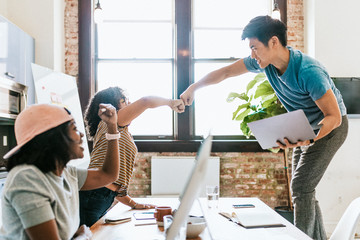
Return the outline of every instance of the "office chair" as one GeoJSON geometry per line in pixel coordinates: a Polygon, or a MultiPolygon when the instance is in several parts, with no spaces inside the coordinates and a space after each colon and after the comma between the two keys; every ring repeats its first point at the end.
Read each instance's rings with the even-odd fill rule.
{"type": "Polygon", "coordinates": [[[360,197],[355,199],[354,199],[347,208],[342,216],[335,229],[330,238],[330,240],[353,240],[355,235],[356,226],[359,221],[360,217],[360,197]]]}

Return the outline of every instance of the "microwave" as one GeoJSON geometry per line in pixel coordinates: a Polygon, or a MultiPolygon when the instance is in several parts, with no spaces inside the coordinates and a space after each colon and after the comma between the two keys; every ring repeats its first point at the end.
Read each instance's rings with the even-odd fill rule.
{"type": "Polygon", "coordinates": [[[7,119],[15,119],[22,110],[26,108],[27,102],[27,91],[28,87],[24,85],[8,79],[0,77],[0,118],[7,119]]]}

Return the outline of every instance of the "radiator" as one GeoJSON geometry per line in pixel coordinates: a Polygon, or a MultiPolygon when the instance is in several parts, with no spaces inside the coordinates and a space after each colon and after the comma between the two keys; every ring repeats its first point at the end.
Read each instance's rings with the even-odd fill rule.
{"type": "MultiPolygon", "coordinates": [[[[153,197],[162,196],[179,196],[182,192],[185,186],[192,171],[193,167],[195,163],[195,157],[191,157],[181,156],[169,157],[155,156],[151,158],[151,193],[153,197]]],[[[205,197],[205,185],[219,185],[220,166],[219,164],[220,160],[219,157],[209,157],[208,169],[203,186],[201,186],[200,197],[205,197]]]]}

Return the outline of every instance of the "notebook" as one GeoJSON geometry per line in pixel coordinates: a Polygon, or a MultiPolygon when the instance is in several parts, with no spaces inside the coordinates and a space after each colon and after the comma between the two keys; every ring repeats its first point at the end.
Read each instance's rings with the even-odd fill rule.
{"type": "Polygon", "coordinates": [[[256,228],[277,227],[285,227],[285,225],[280,222],[273,214],[262,212],[256,212],[250,211],[246,212],[242,211],[234,211],[232,214],[233,220],[238,224],[246,228],[256,228]]]}
{"type": "Polygon", "coordinates": [[[287,138],[290,142],[295,143],[299,141],[299,140],[303,141],[316,138],[316,136],[303,110],[297,110],[290,112],[286,113],[272,117],[248,123],[250,129],[262,148],[263,149],[267,149],[275,147],[279,147],[276,142],[279,141],[283,143],[284,138],[287,138]]]}
{"type": "Polygon", "coordinates": [[[171,240],[175,239],[181,227],[187,219],[190,211],[194,202],[199,196],[202,184],[205,178],[206,173],[208,168],[208,160],[210,156],[211,149],[212,143],[212,136],[208,136],[203,142],[199,150],[196,158],[196,162],[193,168],[192,174],[189,177],[182,194],[180,196],[180,204],[178,209],[173,219],[173,221],[166,234],[166,240],[171,240]]]}

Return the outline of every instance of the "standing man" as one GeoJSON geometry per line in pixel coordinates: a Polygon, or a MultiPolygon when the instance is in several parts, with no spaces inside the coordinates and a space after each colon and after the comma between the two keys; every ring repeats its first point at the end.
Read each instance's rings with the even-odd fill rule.
{"type": "Polygon", "coordinates": [[[242,39],[248,39],[251,52],[251,56],[238,60],[230,65],[211,72],[197,82],[189,86],[180,96],[186,105],[191,105],[194,98],[194,92],[198,89],[210,85],[219,83],[225,79],[249,72],[264,72],[282,104],[289,112],[300,109],[304,111],[316,135],[315,139],[292,143],[284,139],[285,145],[278,143],[280,149],[293,148],[293,165],[291,186],[294,205],[295,225],[313,239],[322,240],[327,239],[318,202],[315,197],[315,189],[334,155],[346,139],[348,128],[348,123],[345,106],[341,95],[326,70],[319,62],[297,50],[287,46],[287,39],[286,26],[280,21],[267,16],[258,16],[251,20],[243,30],[242,39]]]}

